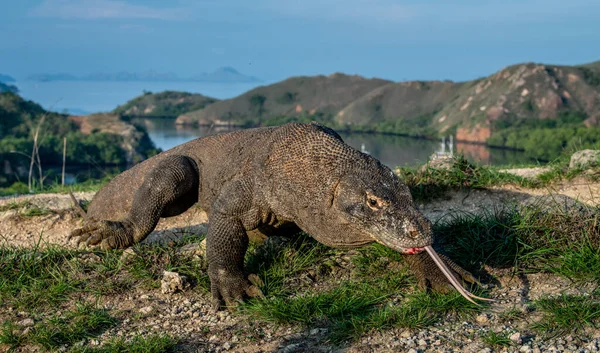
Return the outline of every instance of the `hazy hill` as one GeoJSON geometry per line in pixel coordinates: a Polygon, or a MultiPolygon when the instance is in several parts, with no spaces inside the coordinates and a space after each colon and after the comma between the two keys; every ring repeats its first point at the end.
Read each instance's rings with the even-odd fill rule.
{"type": "Polygon", "coordinates": [[[174,73],[170,72],[163,73],[151,70],[140,72],[133,72],[123,71],[114,73],[96,72],[81,76],[77,76],[66,73],[51,74],[47,73],[34,74],[27,77],[28,80],[37,81],[71,81],[75,80],[90,81],[115,81],[119,82],[136,81],[188,81],[199,82],[222,83],[242,83],[261,82],[258,78],[242,74],[232,67],[223,67],[209,73],[202,73],[194,75],[190,77],[181,77],[174,73]]]}
{"type": "Polygon", "coordinates": [[[260,82],[261,80],[255,77],[242,74],[235,69],[231,67],[222,67],[210,73],[203,73],[192,76],[189,80],[195,81],[208,82],[231,83],[245,83],[260,82]]]}
{"type": "Polygon", "coordinates": [[[12,77],[8,75],[2,74],[0,74],[0,82],[5,83],[7,83],[16,82],[15,78],[12,77]]]}
{"type": "Polygon", "coordinates": [[[259,125],[264,123],[263,119],[281,116],[319,115],[324,116],[334,114],[347,105],[376,88],[391,82],[380,79],[368,79],[358,76],[351,76],[337,73],[329,76],[299,77],[293,77],[278,83],[266,86],[261,86],[232,99],[225,100],[214,103],[202,110],[181,115],[177,119],[177,124],[199,124],[226,123],[230,122],[242,125],[259,125]]]}
{"type": "Polygon", "coordinates": [[[166,91],[158,93],[153,93],[147,92],[139,96],[116,108],[112,113],[125,117],[143,117],[166,118],[175,118],[180,115],[192,111],[202,109],[206,106],[217,101],[217,99],[205,96],[201,94],[194,94],[183,92],[166,91]]]}
{"type": "Polygon", "coordinates": [[[30,75],[26,78],[27,80],[44,82],[51,81],[71,81],[78,80],[79,78],[73,75],[66,73],[55,73],[57,74],[51,73],[52,74],[44,73],[40,73],[38,74],[34,74],[30,75]]]}

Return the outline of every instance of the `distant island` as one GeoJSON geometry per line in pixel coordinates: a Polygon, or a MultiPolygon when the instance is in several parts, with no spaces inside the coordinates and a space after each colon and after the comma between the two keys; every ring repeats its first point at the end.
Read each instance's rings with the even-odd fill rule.
{"type": "Polygon", "coordinates": [[[223,83],[245,83],[262,82],[256,77],[244,75],[232,67],[222,67],[212,72],[195,74],[188,77],[181,77],[172,72],[163,73],[152,70],[141,72],[124,72],[111,73],[97,72],[82,76],[78,76],[67,73],[48,73],[34,74],[27,77],[26,80],[43,82],[56,81],[119,81],[123,82],[140,81],[181,81],[200,82],[223,83]]]}

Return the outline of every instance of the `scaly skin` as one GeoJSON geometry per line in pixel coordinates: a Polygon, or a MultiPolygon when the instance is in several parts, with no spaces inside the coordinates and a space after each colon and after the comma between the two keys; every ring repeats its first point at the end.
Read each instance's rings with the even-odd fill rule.
{"type": "MultiPolygon", "coordinates": [[[[334,130],[314,124],[289,124],[278,127],[251,129],[196,139],[155,156],[118,175],[95,195],[89,207],[83,227],[73,231],[70,236],[89,245],[99,245],[104,249],[126,248],[142,240],[154,229],[160,218],[178,215],[196,203],[208,213],[207,258],[215,309],[224,301],[228,306],[244,298],[261,294],[244,276],[243,262],[248,243],[248,232],[257,232],[269,235],[300,228],[325,245],[342,248],[358,247],[376,241],[406,254],[415,253],[412,249],[431,245],[433,241],[430,222],[416,209],[408,189],[390,169],[371,156],[362,153],[345,144],[334,130]]],[[[411,267],[416,273],[421,285],[444,291],[448,288],[448,281],[425,253],[407,256],[411,267]]],[[[471,281],[474,277],[444,257],[456,277],[471,281]]]]}

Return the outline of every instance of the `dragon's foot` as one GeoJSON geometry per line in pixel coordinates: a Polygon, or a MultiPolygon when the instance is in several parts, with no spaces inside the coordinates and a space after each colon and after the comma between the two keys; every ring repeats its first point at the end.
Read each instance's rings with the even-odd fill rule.
{"type": "Polygon", "coordinates": [[[111,221],[105,220],[88,220],[83,227],[76,229],[69,234],[68,241],[69,241],[73,238],[77,238],[77,246],[83,243],[87,246],[94,246],[98,245],[103,249],[124,249],[134,244],[134,234],[133,227],[124,222],[111,221]]]}
{"type": "MultiPolygon", "coordinates": [[[[432,290],[443,293],[448,293],[454,289],[454,288],[442,271],[428,255],[424,253],[417,255],[411,255],[407,257],[408,262],[413,264],[419,287],[424,290],[432,290]]],[[[462,268],[446,256],[440,254],[440,257],[447,267],[450,272],[459,282],[480,284],[478,280],[468,271],[462,268]]]]}
{"type": "Polygon", "coordinates": [[[238,303],[243,301],[244,297],[248,297],[252,298],[257,297],[263,297],[262,291],[255,285],[250,283],[248,279],[245,278],[241,272],[220,268],[212,268],[209,266],[209,274],[211,282],[211,290],[213,298],[213,311],[218,311],[223,303],[223,300],[228,309],[233,310],[238,303]]]}
{"type": "MultiPolygon", "coordinates": [[[[442,293],[448,293],[454,290],[454,288],[443,274],[437,268],[424,271],[422,275],[418,276],[418,286],[422,289],[430,289],[442,293]]],[[[471,273],[457,266],[456,267],[452,266],[446,262],[453,276],[459,280],[459,282],[474,283],[480,284],[471,273]]]]}

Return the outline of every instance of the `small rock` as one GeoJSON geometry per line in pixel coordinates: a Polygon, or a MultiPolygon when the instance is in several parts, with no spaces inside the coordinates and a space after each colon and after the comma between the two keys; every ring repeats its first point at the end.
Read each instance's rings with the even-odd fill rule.
{"type": "Polygon", "coordinates": [[[139,312],[146,315],[152,312],[155,309],[151,306],[147,306],[145,307],[144,307],[140,309],[139,308],[139,312]]]}
{"type": "Polygon", "coordinates": [[[164,271],[162,280],[161,281],[161,292],[164,294],[172,294],[178,291],[182,291],[189,287],[189,284],[186,276],[183,276],[175,272],[164,271]]]}
{"type": "Polygon", "coordinates": [[[29,318],[22,320],[16,324],[22,327],[32,327],[34,324],[34,320],[30,318],[29,318]]]}
{"type": "Polygon", "coordinates": [[[126,249],[125,249],[120,257],[120,262],[124,264],[131,262],[136,255],[136,254],[132,248],[128,248],[126,249]]]}
{"type": "Polygon", "coordinates": [[[517,344],[520,344],[521,342],[521,334],[519,332],[515,332],[509,336],[509,339],[513,342],[517,344]]]}
{"type": "Polygon", "coordinates": [[[520,352],[525,353],[531,353],[532,351],[532,350],[529,345],[523,345],[519,350],[520,352]]]}
{"type": "Polygon", "coordinates": [[[418,353],[418,351],[416,349],[412,348],[408,350],[408,353],[418,353]]]}
{"type": "Polygon", "coordinates": [[[83,263],[89,264],[98,263],[102,261],[102,259],[97,255],[93,253],[85,253],[80,256],[80,257],[83,263]]]}
{"type": "Polygon", "coordinates": [[[571,157],[569,165],[569,169],[585,169],[591,167],[598,166],[600,159],[600,150],[591,150],[582,150],[574,153],[571,157]]]}
{"type": "Polygon", "coordinates": [[[229,350],[231,348],[231,344],[229,342],[225,342],[222,347],[224,348],[222,349],[229,350]]]}
{"type": "Polygon", "coordinates": [[[485,324],[489,322],[489,318],[487,314],[483,313],[482,313],[475,318],[476,322],[481,324],[485,324]]]}
{"type": "Polygon", "coordinates": [[[317,327],[317,329],[311,329],[310,331],[310,335],[315,335],[319,334],[320,331],[317,327]]]}

